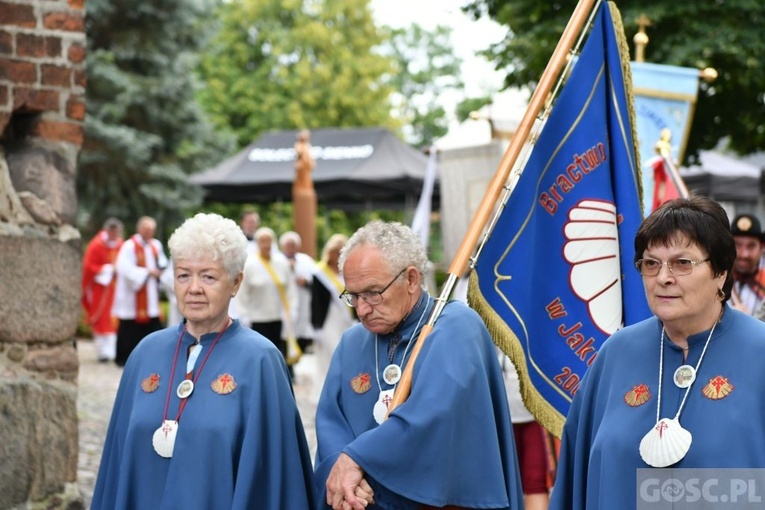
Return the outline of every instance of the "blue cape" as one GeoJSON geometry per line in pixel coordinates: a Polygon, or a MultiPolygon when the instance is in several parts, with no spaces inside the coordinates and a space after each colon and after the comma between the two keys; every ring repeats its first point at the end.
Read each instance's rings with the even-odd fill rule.
{"type": "MultiPolygon", "coordinates": [[[[654,317],[616,332],[604,344],[575,397],[563,431],[561,455],[550,508],[560,510],[635,509],[638,499],[636,484],[638,468],[648,468],[639,455],[639,442],[656,422],[661,328],[661,322],[654,317]],[[631,391],[638,385],[647,385],[650,395],[645,403],[635,406],[631,391]]],[[[722,320],[716,327],[679,419],[680,424],[692,434],[692,444],[686,456],[671,468],[765,468],[765,371],[762,366],[765,355],[765,324],[727,306],[722,320]],[[716,376],[726,377],[733,388],[724,398],[711,399],[703,391],[716,376]]],[[[709,334],[708,330],[689,337],[690,352],[686,361],[682,361],[682,350],[665,338],[661,417],[674,418],[685,392],[673,383],[675,369],[684,364],[696,366],[709,334]]]]}
{"type": "MultiPolygon", "coordinates": [[[[483,323],[476,313],[462,303],[452,302],[445,307],[416,360],[411,395],[382,425],[373,420],[373,407],[380,391],[393,388],[384,382],[382,372],[388,362],[388,345],[392,335],[381,335],[376,339],[380,387],[375,366],[375,336],[359,324],[347,330],[334,354],[317,409],[316,426],[318,445],[316,461],[316,477],[320,492],[320,508],[325,508],[325,484],[330,471],[340,453],[344,452],[360,465],[375,492],[376,508],[416,509],[422,504],[437,506],[454,505],[471,508],[523,508],[522,493],[506,392],[495,348],[483,323]],[[369,389],[359,394],[351,385],[358,375],[367,376],[369,389]]],[[[397,330],[402,339],[395,351],[394,362],[401,364],[408,343],[416,341],[415,328],[421,316],[423,325],[433,303],[430,299],[421,302],[397,330]]]]}
{"type": "MultiPolygon", "coordinates": [[[[161,425],[169,384],[172,389],[167,419],[175,419],[180,402],[174,390],[185,374],[186,349],[195,340],[188,333],[184,334],[173,381],[168,380],[181,326],[160,331],[146,337],[132,353],[124,369],[107,434],[92,504],[92,509],[254,509],[265,510],[306,509],[315,504],[315,487],[313,483],[310,455],[282,356],[274,346],[260,335],[234,321],[217,343],[205,365],[180,419],[173,458],[161,458],[152,447],[152,434],[161,425]],[[211,385],[223,374],[232,375],[237,387],[227,395],[214,391],[211,385]],[[159,375],[159,385],[153,392],[147,380],[154,375],[159,375]]],[[[217,333],[202,336],[202,351],[196,365],[198,370],[217,333]]]]}

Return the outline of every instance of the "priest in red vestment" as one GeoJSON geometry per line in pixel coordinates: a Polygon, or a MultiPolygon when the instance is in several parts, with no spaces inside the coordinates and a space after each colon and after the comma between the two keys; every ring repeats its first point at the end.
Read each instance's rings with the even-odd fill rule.
{"type": "Polygon", "coordinates": [[[82,283],[82,295],[81,299],[86,315],[86,320],[92,331],[94,342],[99,360],[103,362],[115,359],[116,351],[116,335],[118,320],[111,313],[116,282],[115,261],[123,240],[122,236],[123,226],[122,222],[115,218],[110,218],[105,221],[102,230],[97,233],[87,245],[83,258],[82,283]]]}

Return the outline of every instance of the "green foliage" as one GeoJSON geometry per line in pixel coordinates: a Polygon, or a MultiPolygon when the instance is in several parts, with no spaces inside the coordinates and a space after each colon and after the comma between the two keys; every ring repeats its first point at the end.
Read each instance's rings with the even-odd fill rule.
{"type": "Polygon", "coordinates": [[[234,130],[240,148],[250,143],[266,130],[327,127],[381,126],[398,129],[390,114],[390,87],[381,82],[381,76],[391,72],[392,61],[373,50],[382,42],[382,36],[373,23],[367,0],[232,0],[221,4],[218,13],[221,28],[202,56],[199,74],[206,85],[199,93],[200,102],[219,127],[234,130]]]}
{"type": "MultiPolygon", "coordinates": [[[[653,22],[647,31],[650,40],[646,50],[646,61],[703,69],[711,66],[719,72],[719,78],[711,84],[701,84],[688,145],[688,154],[695,154],[698,149],[713,147],[725,139],[733,150],[743,153],[765,148],[765,67],[761,56],[765,54],[765,4],[758,0],[729,0],[713,2],[678,2],[674,0],[636,0],[619,4],[628,41],[632,40],[638,29],[636,20],[643,13],[653,22]]],[[[539,2],[535,0],[474,0],[465,9],[477,16],[486,14],[509,29],[510,34],[507,39],[491,47],[486,53],[499,69],[507,69],[506,86],[535,86],[576,5],[576,0],[560,0],[553,2],[539,2]]]]}
{"type": "MultiPolygon", "coordinates": [[[[267,130],[330,127],[384,126],[401,134],[403,124],[412,123],[411,133],[417,144],[427,144],[446,132],[446,112],[433,100],[446,90],[460,90],[459,61],[452,55],[447,28],[440,28],[431,34],[418,27],[395,33],[395,42],[385,45],[394,35],[388,28],[380,29],[373,24],[368,0],[166,0],[134,3],[123,0],[89,0],[86,22],[88,54],[87,118],[78,171],[79,225],[85,239],[94,233],[108,215],[122,218],[129,235],[138,216],[150,215],[158,219],[158,237],[164,240],[185,219],[202,208],[202,191],[187,180],[190,174],[210,168],[267,130]],[[392,115],[393,98],[399,98],[392,115]]],[[[398,212],[346,213],[321,209],[317,221],[320,243],[337,231],[349,234],[374,216],[405,221],[398,212]]],[[[265,223],[280,232],[292,227],[291,204],[276,203],[261,211],[265,223]]],[[[204,208],[236,219],[242,205],[206,204],[204,208]]]]}
{"type": "Polygon", "coordinates": [[[447,111],[436,102],[446,92],[459,92],[465,88],[460,76],[461,59],[455,56],[450,40],[451,28],[438,25],[432,33],[416,23],[406,28],[390,30],[390,39],[382,46],[381,51],[395,60],[395,71],[386,77],[386,81],[396,90],[394,97],[394,113],[407,127],[407,137],[412,144],[420,148],[432,144],[435,139],[445,135],[448,129],[447,111]]]}
{"type": "Polygon", "coordinates": [[[455,112],[457,119],[461,122],[466,120],[470,117],[471,113],[476,112],[486,105],[492,103],[491,97],[487,96],[485,97],[467,98],[459,103],[456,108],[456,112],[455,112]]]}
{"type": "Polygon", "coordinates": [[[80,155],[77,184],[80,203],[80,226],[86,236],[97,230],[106,216],[117,216],[125,222],[127,233],[131,233],[135,220],[144,214],[157,218],[160,237],[182,220],[186,213],[201,204],[202,191],[188,182],[188,175],[213,165],[232,149],[231,140],[216,133],[194,100],[195,81],[193,73],[196,62],[193,53],[205,40],[202,21],[212,6],[211,2],[200,0],[168,0],[161,2],[135,3],[122,0],[89,0],[86,20],[88,81],[85,141],[80,155]]]}
{"type": "MultiPolygon", "coordinates": [[[[317,243],[317,254],[321,252],[321,249],[332,234],[340,233],[350,236],[357,229],[373,219],[404,222],[406,221],[401,211],[374,211],[348,212],[332,209],[319,205],[316,221],[317,243]]],[[[291,203],[280,202],[267,205],[243,204],[233,204],[212,202],[206,204],[202,207],[201,212],[216,213],[234,220],[238,221],[243,210],[256,210],[261,218],[261,225],[270,227],[278,236],[289,230],[294,230],[293,215],[293,207],[291,203]]]]}

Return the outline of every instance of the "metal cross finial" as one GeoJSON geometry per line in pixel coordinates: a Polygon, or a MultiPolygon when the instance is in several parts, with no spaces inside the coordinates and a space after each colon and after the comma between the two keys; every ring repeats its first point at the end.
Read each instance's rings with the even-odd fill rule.
{"type": "Polygon", "coordinates": [[[638,27],[638,31],[632,40],[635,44],[635,62],[644,62],[644,51],[645,47],[648,43],[649,39],[646,33],[646,28],[652,25],[651,20],[642,13],[636,20],[638,27]]]}

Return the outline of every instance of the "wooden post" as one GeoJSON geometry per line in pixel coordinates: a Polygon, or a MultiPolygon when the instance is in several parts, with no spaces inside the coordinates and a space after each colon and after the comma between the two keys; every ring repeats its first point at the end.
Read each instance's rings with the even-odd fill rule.
{"type": "Polygon", "coordinates": [[[310,134],[308,130],[301,130],[297,136],[295,146],[296,157],[295,164],[296,174],[292,189],[293,219],[295,230],[301,237],[302,241],[301,251],[315,259],[317,255],[316,218],[318,210],[317,197],[310,174],[315,166],[315,161],[311,153],[310,134]]]}

